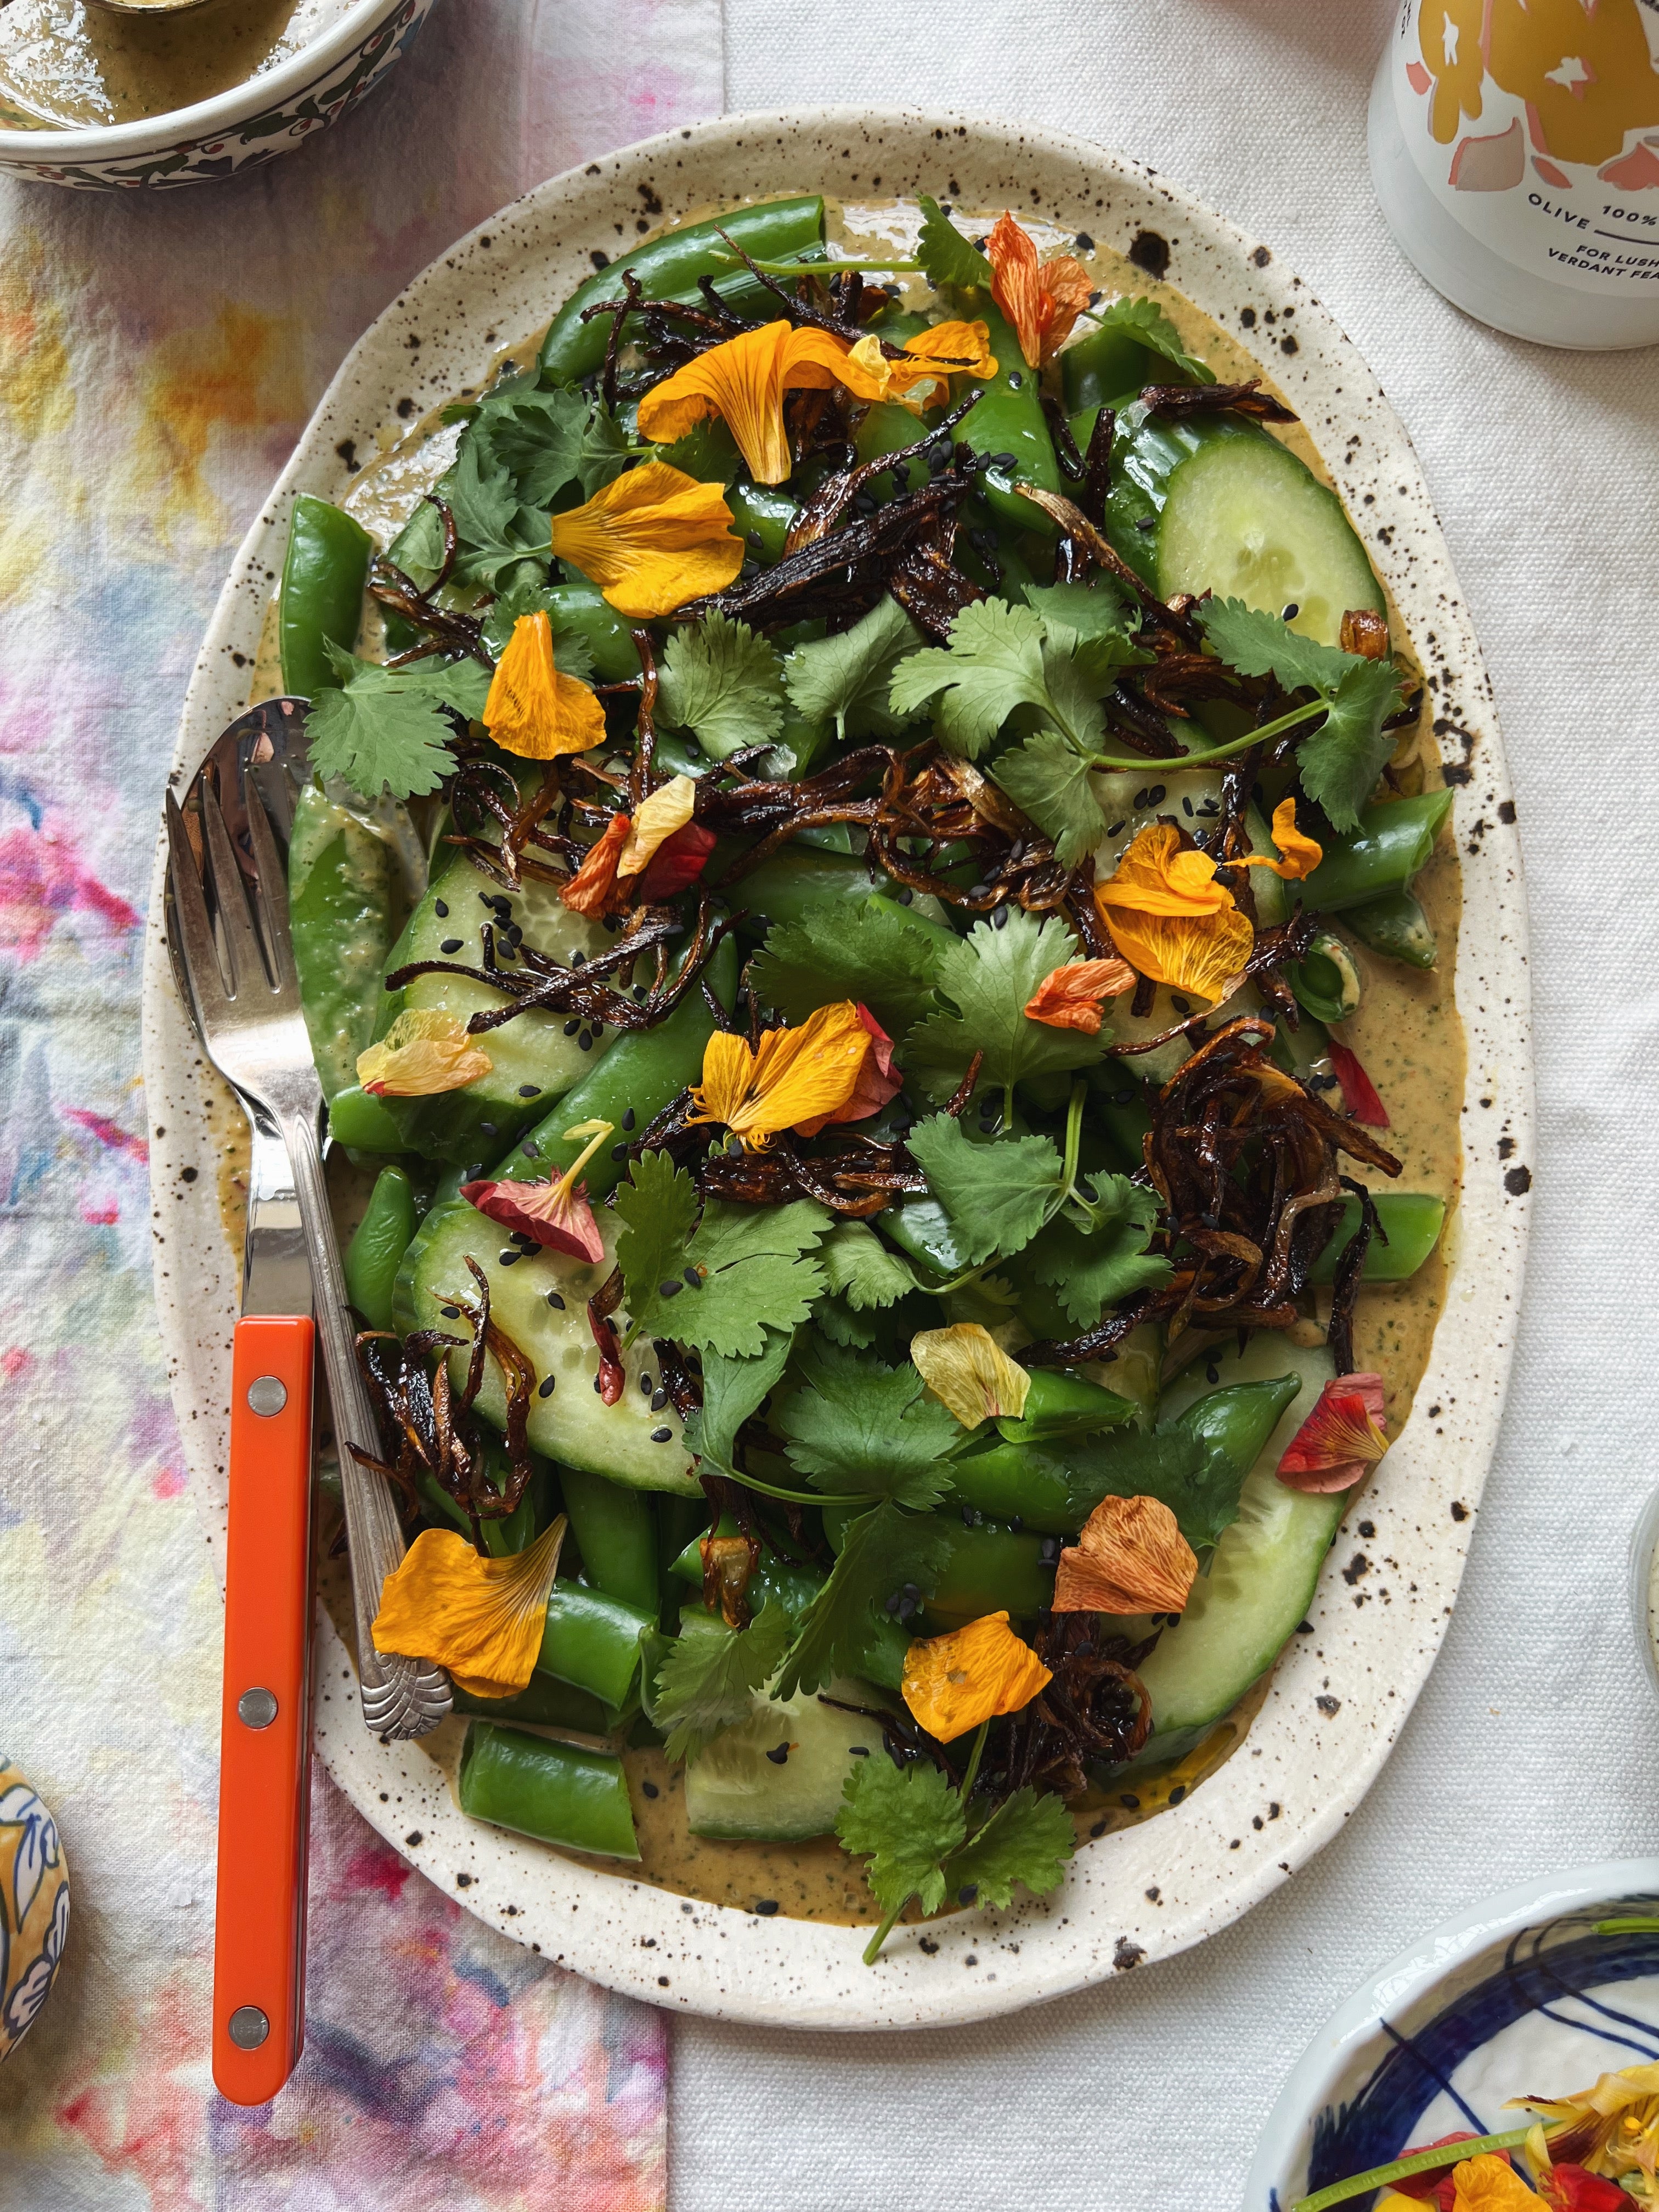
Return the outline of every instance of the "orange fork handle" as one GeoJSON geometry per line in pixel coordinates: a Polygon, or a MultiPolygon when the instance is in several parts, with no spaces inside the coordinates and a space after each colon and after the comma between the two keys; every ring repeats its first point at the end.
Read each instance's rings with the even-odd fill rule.
{"type": "Polygon", "coordinates": [[[222,2096],[240,2106],[270,2100],[292,2073],[303,2045],[307,1860],[310,1741],[308,1656],[311,1606],[311,1490],[313,1324],[309,1317],[242,1319],[234,1330],[212,2038],[213,2078],[222,2096]]]}

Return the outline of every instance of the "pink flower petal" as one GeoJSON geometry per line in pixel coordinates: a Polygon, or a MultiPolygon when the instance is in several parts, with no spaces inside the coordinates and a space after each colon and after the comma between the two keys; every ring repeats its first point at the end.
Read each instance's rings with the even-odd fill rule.
{"type": "Polygon", "coordinates": [[[1388,1112],[1359,1059],[1350,1048],[1333,1039],[1328,1048],[1333,1072],[1336,1074],[1346,1109],[1356,1121],[1373,1127],[1386,1128],[1391,1126],[1388,1112]]]}
{"type": "Polygon", "coordinates": [[[1331,1493],[1348,1489],[1361,1480],[1389,1449],[1382,1426],[1385,1406],[1382,1378],[1376,1373],[1355,1373],[1327,1382],[1316,1406],[1291,1442],[1278,1467],[1279,1479],[1290,1487],[1310,1493],[1331,1493]]]}
{"type": "Polygon", "coordinates": [[[473,1182],[462,1186],[460,1195],[487,1218],[531,1237],[539,1246],[595,1263],[604,1257],[603,1240],[582,1183],[569,1189],[562,1182],[523,1182],[502,1180],[473,1182]]]}

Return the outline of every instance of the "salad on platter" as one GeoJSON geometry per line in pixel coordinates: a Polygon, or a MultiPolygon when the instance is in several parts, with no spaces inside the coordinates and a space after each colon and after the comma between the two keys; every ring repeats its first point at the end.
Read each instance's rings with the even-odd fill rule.
{"type": "MultiPolygon", "coordinates": [[[[1457,882],[1425,685],[1364,548],[1291,411],[1227,336],[1114,254],[932,202],[859,218],[811,196],[745,205],[596,263],[541,336],[361,471],[343,506],[299,496],[257,689],[307,697],[312,779],[296,798],[288,857],[294,951],[330,1121],[360,1349],[412,1541],[382,1594],[376,1644],[441,1662],[455,1684],[454,1788],[466,1814],[719,1902],[870,1924],[872,1961],[898,1919],[1053,1891],[1081,1839],[1178,1802],[1242,1737],[1279,1650],[1306,1620],[1336,1530],[1408,1412],[1441,1297],[1463,1079],[1449,974],[1457,882]]],[[[1355,1603],[1387,1602],[1384,1560],[1344,1569],[1355,1603]]]]}

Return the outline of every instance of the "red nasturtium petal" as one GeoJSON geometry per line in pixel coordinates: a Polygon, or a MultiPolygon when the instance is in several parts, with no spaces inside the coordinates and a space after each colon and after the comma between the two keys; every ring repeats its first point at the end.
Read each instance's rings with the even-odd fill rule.
{"type": "Polygon", "coordinates": [[[1382,1379],[1379,1374],[1364,1372],[1340,1376],[1326,1384],[1316,1406],[1299,1429],[1279,1462],[1278,1475],[1289,1487],[1309,1492],[1330,1493],[1352,1487],[1386,1452],[1389,1443],[1382,1425],[1386,1413],[1382,1379]]]}
{"type": "Polygon", "coordinates": [[[638,896],[646,904],[659,903],[673,896],[699,878],[717,842],[714,830],[691,821],[668,836],[654,853],[638,879],[638,896]]]}
{"type": "Polygon", "coordinates": [[[487,1218],[529,1237],[541,1248],[556,1250],[595,1264],[604,1257],[603,1239],[582,1183],[568,1188],[563,1177],[544,1182],[481,1180],[461,1185],[460,1195],[487,1218]]]}
{"type": "Polygon", "coordinates": [[[562,903],[592,919],[599,919],[610,909],[615,893],[618,860],[632,829],[631,817],[623,812],[613,816],[602,836],[592,844],[577,872],[560,890],[562,903]]]}
{"type": "Polygon", "coordinates": [[[1552,2212],[1634,2212],[1634,2201],[1617,2183],[1573,2163],[1557,2164],[1540,2177],[1540,2193],[1544,2203],[1552,2208],[1552,2212]]]}
{"type": "Polygon", "coordinates": [[[852,1092],[838,1109],[795,1124],[798,1133],[808,1136],[817,1134],[824,1127],[867,1119],[890,1103],[902,1087],[902,1079],[892,1071],[894,1045],[866,1006],[859,1001],[856,1011],[860,1023],[872,1040],[852,1092]]]}
{"type": "Polygon", "coordinates": [[[1333,1039],[1328,1048],[1332,1068],[1338,1079],[1346,1108],[1356,1121],[1370,1127],[1386,1128],[1391,1126],[1387,1110],[1360,1060],[1352,1049],[1333,1039]]]}

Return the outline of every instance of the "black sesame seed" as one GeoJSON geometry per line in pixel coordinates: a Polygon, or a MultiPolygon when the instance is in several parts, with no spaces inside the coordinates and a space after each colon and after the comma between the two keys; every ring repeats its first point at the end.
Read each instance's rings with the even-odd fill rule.
{"type": "Polygon", "coordinates": [[[915,893],[910,886],[902,886],[897,893],[897,902],[907,907],[913,902],[915,893]]]}
{"type": "Polygon", "coordinates": [[[1150,532],[1157,526],[1157,518],[1152,514],[1136,519],[1135,527],[1141,532],[1150,532]]]}
{"type": "Polygon", "coordinates": [[[586,961],[586,956],[580,949],[572,952],[570,963],[573,968],[579,968],[585,965],[586,961]]]}
{"type": "Polygon", "coordinates": [[[459,1310],[456,1305],[447,1304],[440,1308],[441,1316],[445,1318],[453,1320],[459,1318],[459,1310]]]}
{"type": "Polygon", "coordinates": [[[629,1148],[626,1142],[620,1142],[611,1148],[611,1156],[613,1161],[620,1162],[627,1158],[629,1148]]]}
{"type": "Polygon", "coordinates": [[[1187,1785],[1178,1784],[1170,1790],[1168,1802],[1172,1807],[1179,1804],[1187,1794],[1187,1785]]]}
{"type": "Polygon", "coordinates": [[[439,919],[447,919],[451,912],[447,903],[441,899],[434,901],[434,912],[439,919]]]}
{"type": "Polygon", "coordinates": [[[636,1121],[635,1109],[630,1107],[624,1111],[622,1118],[621,1126],[624,1131],[630,1132],[635,1128],[636,1121]]]}
{"type": "Polygon", "coordinates": [[[650,1439],[653,1443],[660,1444],[671,1441],[672,1433],[672,1428],[664,1425],[650,1431],[650,1439]]]}
{"type": "Polygon", "coordinates": [[[519,1086],[518,1096],[527,1099],[540,1096],[542,1086],[536,1085],[527,1084],[519,1086]]]}
{"type": "Polygon", "coordinates": [[[999,931],[1006,927],[1008,918],[1008,909],[1006,905],[996,908],[991,917],[994,927],[999,931]]]}
{"type": "Polygon", "coordinates": [[[1172,993],[1170,1002],[1175,1010],[1183,1017],[1189,1016],[1193,1011],[1192,1002],[1189,999],[1178,993],[1172,993]]]}
{"type": "Polygon", "coordinates": [[[755,1910],[757,1914],[767,1917],[775,1915],[780,1908],[777,1900],[770,1899],[761,1899],[757,1901],[755,1910]]]}
{"type": "Polygon", "coordinates": [[[1300,611],[1298,603],[1292,601],[1285,604],[1282,610],[1281,619],[1288,623],[1296,618],[1300,611]]]}
{"type": "Polygon", "coordinates": [[[1190,818],[1194,814],[1194,808],[1190,799],[1183,796],[1182,803],[1183,811],[1190,818]]]}
{"type": "Polygon", "coordinates": [[[555,1391],[556,1377],[550,1373],[543,1379],[538,1386],[538,1395],[543,1399],[550,1398],[555,1391]]]}
{"type": "Polygon", "coordinates": [[[1103,1819],[1091,1826],[1090,1833],[1091,1838],[1097,1838],[1105,1833],[1109,1824],[1107,1820],[1103,1819]]]}
{"type": "Polygon", "coordinates": [[[894,1592],[885,1601],[884,1609],[889,1616],[896,1615],[899,1610],[901,1601],[898,1592],[894,1592]]]}
{"type": "Polygon", "coordinates": [[[550,1307],[556,1310],[565,1310],[565,1301],[562,1295],[556,1291],[549,1291],[546,1295],[546,1301],[550,1307]]]}
{"type": "Polygon", "coordinates": [[[509,1266],[520,1261],[525,1255],[521,1249],[516,1247],[502,1249],[497,1256],[501,1266],[509,1266]]]}
{"type": "Polygon", "coordinates": [[[768,1761],[778,1766],[783,1766],[787,1762],[790,1748],[788,1742],[785,1741],[764,1754],[768,1761]]]}
{"type": "Polygon", "coordinates": [[[678,1295],[684,1285],[678,1279],[662,1281],[659,1285],[659,1294],[665,1298],[678,1295]]]}
{"type": "Polygon", "coordinates": [[[653,1800],[659,1797],[660,1794],[658,1785],[647,1779],[641,1782],[642,1793],[647,1797],[653,1800]]]}
{"type": "Polygon", "coordinates": [[[585,1033],[578,1038],[579,1048],[584,1052],[591,1051],[594,1039],[592,1035],[585,1033]]]}
{"type": "Polygon", "coordinates": [[[1212,1387],[1219,1382],[1219,1370],[1215,1362],[1212,1361],[1206,1365],[1206,1379],[1212,1387]]]}
{"type": "Polygon", "coordinates": [[[969,1883],[961,1887],[957,1893],[958,1903],[964,1906],[970,1906],[976,1899],[978,1893],[978,1884],[969,1883]]]}
{"type": "Polygon", "coordinates": [[[1127,822],[1123,819],[1109,826],[1108,836],[1114,836],[1119,835],[1127,825],[1127,822]]]}
{"type": "Polygon", "coordinates": [[[869,1747],[865,1746],[858,1745],[848,1746],[849,1755],[867,1758],[870,1754],[869,1747]]]}
{"type": "Polygon", "coordinates": [[[568,1021],[564,1026],[563,1034],[568,1037],[575,1035],[581,1026],[580,1017],[568,1021]]]}
{"type": "Polygon", "coordinates": [[[453,954],[462,949],[463,939],[459,938],[447,938],[441,941],[440,951],[447,955],[453,954]]]}
{"type": "Polygon", "coordinates": [[[686,1270],[683,1279],[686,1286],[699,1289],[702,1286],[704,1279],[700,1270],[695,1266],[686,1270]]]}
{"type": "Polygon", "coordinates": [[[1136,811],[1143,811],[1150,803],[1150,788],[1144,787],[1135,793],[1132,803],[1136,811]]]}
{"type": "Polygon", "coordinates": [[[642,1395],[649,1397],[653,1389],[653,1381],[648,1373],[641,1373],[638,1378],[638,1384],[642,1395]]]}
{"type": "Polygon", "coordinates": [[[651,1395],[651,1410],[659,1412],[665,1407],[668,1401],[667,1389],[659,1386],[651,1395]]]}
{"type": "Polygon", "coordinates": [[[498,1134],[498,1127],[495,1123],[488,1121],[481,1121],[478,1125],[480,1133],[493,1138],[498,1134]]]}
{"type": "Polygon", "coordinates": [[[1166,795],[1166,787],[1162,784],[1152,786],[1147,794],[1147,805],[1155,806],[1162,803],[1166,795]]]}

